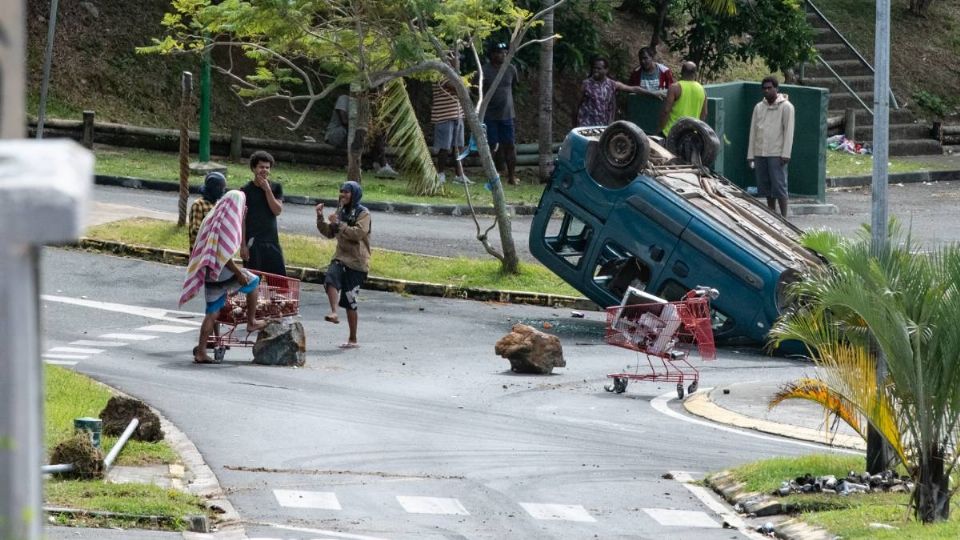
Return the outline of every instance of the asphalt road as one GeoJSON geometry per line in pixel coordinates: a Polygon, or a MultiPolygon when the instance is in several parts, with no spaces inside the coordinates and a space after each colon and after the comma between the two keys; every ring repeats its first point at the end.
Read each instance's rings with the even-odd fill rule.
{"type": "MultiPolygon", "coordinates": [[[[308,338],[308,359],[304,369],[253,366],[249,349],[233,348],[222,365],[202,366],[190,362],[201,303],[195,300],[177,313],[176,300],[184,271],[180,267],[59,249],[45,249],[42,263],[43,355],[153,404],[192,439],[240,512],[250,538],[461,539],[514,538],[745,538],[742,534],[720,527],[722,505],[664,474],[684,472],[694,477],[759,458],[825,451],[812,445],[692,421],[677,402],[673,383],[634,382],[622,396],[603,391],[607,374],[642,360],[635,353],[603,344],[603,314],[589,313],[581,320],[562,310],[362,291],[359,349],[343,351],[335,346],[346,338],[346,326],[321,322],[324,301],[318,289],[307,286],[301,297],[301,314],[308,338]],[[567,366],[548,376],[516,375],[492,349],[516,321],[550,329],[562,340],[567,366]]],[[[803,374],[808,364],[739,350],[723,350],[716,362],[700,363],[701,387],[754,380],[785,381],[803,374]]]]}

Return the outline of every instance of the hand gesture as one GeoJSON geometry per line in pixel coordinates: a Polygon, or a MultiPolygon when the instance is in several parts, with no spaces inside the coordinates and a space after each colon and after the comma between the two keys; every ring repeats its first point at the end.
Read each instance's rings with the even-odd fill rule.
{"type": "Polygon", "coordinates": [[[324,204],[320,203],[315,206],[316,215],[318,219],[322,221],[323,220],[323,216],[324,204]]]}
{"type": "Polygon", "coordinates": [[[336,212],[332,212],[329,217],[329,221],[331,224],[335,224],[339,223],[339,217],[337,213],[336,212]]]}

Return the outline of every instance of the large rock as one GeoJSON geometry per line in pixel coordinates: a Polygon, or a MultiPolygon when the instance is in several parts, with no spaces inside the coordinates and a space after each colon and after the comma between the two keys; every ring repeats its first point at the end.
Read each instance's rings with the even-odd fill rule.
{"type": "Polygon", "coordinates": [[[253,347],[253,362],[262,365],[301,366],[305,365],[305,336],[303,326],[299,321],[289,324],[277,322],[271,322],[258,334],[257,339],[253,347]]]}
{"type": "Polygon", "coordinates": [[[550,374],[554,367],[565,367],[561,344],[558,337],[541,332],[527,325],[521,324],[515,324],[512,328],[510,333],[501,338],[495,345],[495,353],[510,360],[512,372],[521,373],[550,374]]]}
{"type": "Polygon", "coordinates": [[[119,396],[115,396],[110,399],[100,415],[102,422],[102,434],[112,436],[120,436],[133,418],[137,418],[140,424],[131,436],[132,439],[151,442],[161,441],[164,437],[159,418],[144,402],[135,399],[119,396]]]}

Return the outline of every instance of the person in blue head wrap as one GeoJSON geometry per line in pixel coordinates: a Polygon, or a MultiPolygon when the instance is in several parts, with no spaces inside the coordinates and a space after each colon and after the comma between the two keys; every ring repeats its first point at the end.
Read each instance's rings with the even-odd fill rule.
{"type": "Polygon", "coordinates": [[[200,190],[201,197],[196,200],[191,206],[189,214],[188,224],[189,246],[192,253],[202,221],[226,191],[226,179],[224,174],[218,171],[211,171],[205,176],[204,183],[200,190]]]}
{"type": "Polygon", "coordinates": [[[316,204],[317,227],[321,234],[327,238],[336,239],[336,248],[333,258],[326,271],[324,283],[330,306],[330,312],[323,318],[327,321],[336,324],[340,322],[337,309],[338,305],[346,310],[349,333],[348,340],[339,347],[346,349],[358,347],[357,336],[358,317],[357,312],[357,299],[360,288],[367,276],[371,252],[370,246],[371,219],[369,210],[360,204],[362,197],[362,189],[359,183],[352,181],[347,181],[339,188],[338,207],[326,220],[323,215],[324,203],[316,204]]]}

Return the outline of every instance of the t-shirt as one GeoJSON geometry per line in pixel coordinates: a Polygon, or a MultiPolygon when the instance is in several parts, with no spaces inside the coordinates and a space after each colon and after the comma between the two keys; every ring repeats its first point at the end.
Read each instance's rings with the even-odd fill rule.
{"type": "Polygon", "coordinates": [[[655,92],[655,91],[668,89],[674,82],[671,70],[663,64],[655,63],[655,69],[651,72],[645,72],[640,65],[632,71],[628,84],[631,86],[640,86],[649,91],[655,92]]]}
{"type": "MultiPolygon", "coordinates": [[[[518,78],[518,73],[516,69],[513,65],[509,65],[506,70],[498,86],[494,91],[485,113],[485,119],[496,120],[509,120],[515,118],[513,98],[512,94],[513,86],[518,78]]],[[[484,87],[484,92],[488,92],[489,88],[499,69],[488,62],[482,68],[484,87]]]]}
{"type": "MultiPolygon", "coordinates": [[[[246,215],[245,220],[246,236],[248,243],[252,238],[258,243],[270,243],[279,244],[277,221],[276,217],[270,209],[265,193],[251,181],[241,188],[246,196],[246,215]]],[[[271,190],[278,201],[282,201],[283,197],[282,186],[278,183],[270,182],[271,190]]]]}
{"type": "Polygon", "coordinates": [[[337,99],[334,106],[334,109],[331,113],[331,117],[328,123],[327,130],[329,131],[347,127],[346,123],[341,123],[339,115],[337,111],[342,111],[347,112],[349,109],[349,96],[346,94],[342,94],[337,99]]]}
{"type": "Polygon", "coordinates": [[[455,120],[463,117],[463,111],[454,89],[443,88],[442,83],[438,82],[433,84],[431,116],[431,123],[436,123],[451,120],[455,120]]]}
{"type": "Polygon", "coordinates": [[[614,119],[616,108],[616,84],[613,79],[605,78],[601,81],[597,81],[591,77],[584,80],[581,85],[583,100],[578,111],[577,126],[604,126],[610,124],[614,119]]]}

